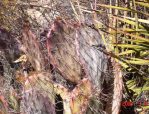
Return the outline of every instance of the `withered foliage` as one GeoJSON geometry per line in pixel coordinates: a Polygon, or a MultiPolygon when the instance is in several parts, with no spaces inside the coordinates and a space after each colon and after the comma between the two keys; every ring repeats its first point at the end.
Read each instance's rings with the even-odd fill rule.
{"type": "MultiPolygon", "coordinates": [[[[5,73],[7,69],[4,68],[9,68],[9,80],[10,92],[9,90],[6,97],[4,92],[0,94],[6,98],[3,101],[3,97],[0,97],[3,112],[7,114],[11,113],[26,114],[56,114],[60,113],[65,114],[95,114],[104,113],[105,106],[101,104],[103,104],[105,98],[109,99],[108,96],[104,95],[105,90],[104,86],[110,82],[104,79],[110,80],[112,76],[108,72],[108,59],[106,55],[95,48],[94,46],[97,45],[103,48],[105,47],[101,39],[101,35],[99,31],[95,29],[92,24],[92,20],[88,19],[87,16],[91,17],[91,15],[85,15],[85,21],[80,21],[75,18],[73,11],[69,2],[62,3],[62,1],[54,1],[50,4],[51,8],[44,4],[43,5],[41,1],[29,3],[20,1],[21,2],[17,2],[16,9],[18,8],[21,13],[19,13],[20,19],[18,16],[17,20],[23,25],[21,26],[16,25],[14,28],[16,29],[10,29],[15,47],[9,47],[10,55],[8,52],[8,57],[11,55],[11,57],[6,59],[7,63],[10,67],[5,67],[6,63],[3,64],[0,59],[0,61],[2,64],[1,71],[3,68],[2,76],[2,80],[6,80],[3,73],[5,73]],[[45,18],[40,18],[40,14],[37,10],[45,12],[41,15],[45,18]],[[35,18],[32,18],[32,12],[35,12],[35,18]],[[61,98],[58,100],[57,95],[61,98]],[[47,18],[50,14],[51,18],[47,18]],[[10,51],[15,50],[14,53],[10,51]],[[54,13],[52,16],[52,11],[54,13]],[[8,105],[4,102],[6,101],[8,105]],[[65,13],[67,12],[71,14],[65,13]],[[68,15],[64,16],[64,14],[68,15]],[[46,14],[51,13],[48,15],[46,14]]],[[[7,45],[2,41],[0,44],[1,52],[6,52],[7,45]]],[[[79,3],[83,4],[90,2],[85,1],[79,3]]],[[[7,5],[13,6],[13,2],[7,5]]],[[[16,20],[11,21],[16,23],[16,20]]],[[[78,4],[75,1],[74,4],[78,4]]]]}

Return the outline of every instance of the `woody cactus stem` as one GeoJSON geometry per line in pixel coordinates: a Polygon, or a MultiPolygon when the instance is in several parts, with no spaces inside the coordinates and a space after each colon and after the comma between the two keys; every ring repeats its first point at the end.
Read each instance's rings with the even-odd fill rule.
{"type": "Polygon", "coordinates": [[[41,70],[43,71],[45,66],[44,62],[45,64],[44,56],[42,54],[40,47],[40,43],[39,43],[37,38],[36,38],[35,34],[32,34],[34,33],[30,30],[30,26],[26,24],[24,24],[23,33],[22,32],[23,37],[21,42],[22,44],[21,50],[26,54],[30,62],[36,71],[41,71],[41,70]]]}
{"type": "Polygon", "coordinates": [[[5,90],[9,90],[10,88],[11,79],[13,78],[13,70],[12,70],[10,65],[7,60],[3,51],[0,51],[0,62],[2,63],[4,70],[4,74],[5,80],[6,82],[4,86],[5,86],[5,90]]]}
{"type": "MultiPolygon", "coordinates": [[[[55,94],[60,95],[63,100],[64,112],[64,114],[85,114],[86,110],[88,106],[89,101],[92,96],[91,93],[92,87],[91,87],[92,85],[89,80],[90,79],[86,78],[82,79],[78,85],[71,91],[68,90],[68,89],[61,85],[53,82],[47,77],[52,75],[46,72],[40,72],[42,73],[38,73],[32,74],[29,78],[29,80],[26,80],[25,85],[25,91],[23,95],[23,99],[21,104],[23,107],[22,109],[21,107],[21,112],[27,113],[27,111],[31,114],[35,113],[35,111],[41,112],[39,111],[44,110],[49,112],[45,113],[46,114],[55,114],[54,104],[55,94]],[[44,107],[40,107],[45,105],[49,108],[44,109],[44,107]],[[47,103],[43,100],[45,100],[49,103],[45,104],[47,103]],[[37,98],[39,97],[37,96],[42,96],[42,97],[37,98]],[[34,88],[32,87],[33,85],[34,87],[34,88]],[[46,86],[45,84],[46,82],[46,86]],[[40,100],[38,99],[40,98],[40,100]],[[26,104],[28,105],[25,105],[26,104]]],[[[39,114],[41,114],[40,112],[39,114]]]]}
{"type": "Polygon", "coordinates": [[[112,114],[119,114],[120,110],[121,102],[122,98],[123,84],[122,73],[121,68],[118,62],[116,62],[113,58],[112,61],[111,59],[114,71],[113,74],[114,72],[114,91],[113,89],[114,93],[113,95],[112,110],[112,114]]]}

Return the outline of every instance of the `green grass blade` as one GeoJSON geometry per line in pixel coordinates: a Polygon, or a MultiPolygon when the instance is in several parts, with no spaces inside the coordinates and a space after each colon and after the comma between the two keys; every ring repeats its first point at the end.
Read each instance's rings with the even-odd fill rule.
{"type": "Polygon", "coordinates": [[[148,51],[144,52],[144,51],[140,53],[140,57],[147,57],[149,54],[149,52],[148,51]]]}
{"type": "Polygon", "coordinates": [[[149,3],[141,2],[134,2],[137,4],[142,6],[147,7],[149,8],[149,3]]]}
{"type": "MultiPolygon", "coordinates": [[[[125,18],[114,16],[111,17],[118,19],[116,20],[118,20],[122,21],[128,24],[136,26],[136,22],[134,20],[130,20],[125,18]]],[[[139,28],[143,28],[144,30],[144,27],[143,26],[139,24],[139,28]]]]}
{"type": "Polygon", "coordinates": [[[121,7],[108,5],[102,4],[97,4],[97,5],[102,7],[116,9],[125,11],[129,11],[134,13],[138,13],[139,15],[139,13],[144,15],[149,16],[149,14],[147,13],[142,12],[132,9],[121,7]]]}
{"type": "Polygon", "coordinates": [[[127,63],[129,63],[129,64],[135,64],[135,65],[149,65],[149,60],[144,60],[144,59],[137,59],[135,58],[134,60],[125,60],[127,63]],[[135,59],[136,59],[136,60],[135,59]]]}
{"type": "Polygon", "coordinates": [[[136,52],[135,50],[129,50],[122,52],[116,55],[120,56],[125,55],[132,54],[136,52]]]}
{"type": "Polygon", "coordinates": [[[149,49],[146,47],[137,45],[127,44],[113,44],[111,45],[119,47],[124,48],[137,49],[149,49]]]}
{"type": "MultiPolygon", "coordinates": [[[[138,19],[138,22],[146,24],[149,24],[149,20],[142,19],[138,19]]],[[[135,18],[128,17],[126,17],[125,18],[133,21],[135,21],[135,18]]],[[[124,17],[122,16],[123,17],[124,19],[124,17]]]]}
{"type": "MultiPolygon", "coordinates": [[[[141,41],[148,42],[149,43],[149,39],[120,30],[117,29],[117,30],[115,30],[117,33],[120,33],[130,37],[129,36],[138,40],[141,40],[141,41]]],[[[127,37],[124,37],[127,38],[127,37]]],[[[113,29],[114,30],[114,29],[113,29]]]]}

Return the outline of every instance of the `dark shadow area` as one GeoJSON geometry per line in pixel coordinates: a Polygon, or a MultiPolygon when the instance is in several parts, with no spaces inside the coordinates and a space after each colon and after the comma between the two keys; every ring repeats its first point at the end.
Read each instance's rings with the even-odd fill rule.
{"type": "Polygon", "coordinates": [[[135,113],[134,108],[134,106],[126,106],[128,107],[121,106],[120,114],[136,114],[138,113],[135,113]]]}
{"type": "Polygon", "coordinates": [[[0,61],[0,74],[2,77],[4,73],[4,69],[2,63],[0,61]]]}
{"type": "Polygon", "coordinates": [[[55,106],[56,114],[65,114],[63,113],[64,109],[63,104],[63,100],[60,95],[56,94],[55,101],[55,106]]]}

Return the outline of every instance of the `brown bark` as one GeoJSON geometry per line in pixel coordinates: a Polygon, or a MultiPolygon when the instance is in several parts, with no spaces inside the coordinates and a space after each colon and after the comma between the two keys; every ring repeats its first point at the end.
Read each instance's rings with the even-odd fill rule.
{"type": "Polygon", "coordinates": [[[120,64],[114,59],[112,59],[113,70],[114,78],[114,90],[112,91],[114,91],[113,95],[112,110],[112,114],[119,114],[121,105],[123,90],[123,83],[122,72],[120,64]]]}

